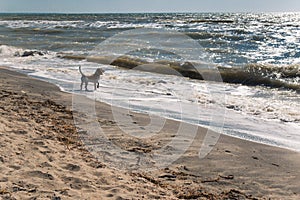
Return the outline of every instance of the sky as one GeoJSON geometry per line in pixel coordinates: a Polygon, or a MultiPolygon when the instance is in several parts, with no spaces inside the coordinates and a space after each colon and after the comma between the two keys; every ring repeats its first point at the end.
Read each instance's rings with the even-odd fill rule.
{"type": "Polygon", "coordinates": [[[35,12],[44,13],[81,13],[125,13],[138,12],[142,13],[147,12],[300,12],[300,0],[0,0],[0,12],[26,12],[37,13],[35,12]]]}

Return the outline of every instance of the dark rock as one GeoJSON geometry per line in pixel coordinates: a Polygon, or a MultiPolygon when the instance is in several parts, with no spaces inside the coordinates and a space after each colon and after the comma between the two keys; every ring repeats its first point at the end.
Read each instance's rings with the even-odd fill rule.
{"type": "Polygon", "coordinates": [[[33,50],[35,51],[24,51],[22,55],[20,56],[23,57],[34,56],[37,55],[42,56],[45,54],[39,51],[33,50]]]}
{"type": "Polygon", "coordinates": [[[258,157],[254,156],[252,156],[253,159],[258,160],[258,157]]]}

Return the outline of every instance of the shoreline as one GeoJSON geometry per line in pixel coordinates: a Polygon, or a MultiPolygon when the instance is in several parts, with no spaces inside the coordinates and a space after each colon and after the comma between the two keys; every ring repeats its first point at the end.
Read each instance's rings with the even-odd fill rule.
{"type": "MultiPolygon", "coordinates": [[[[71,109],[72,95],[60,91],[58,87],[47,82],[38,80],[8,69],[0,68],[1,99],[3,99],[0,108],[2,114],[1,121],[1,159],[0,197],[23,198],[49,198],[59,197],[63,199],[86,198],[121,198],[125,199],[140,198],[151,199],[155,198],[176,199],[185,199],[190,198],[201,199],[296,199],[300,198],[300,154],[289,150],[222,135],[211,153],[203,159],[198,159],[198,152],[206,132],[206,128],[198,127],[198,132],[192,144],[182,157],[166,168],[149,173],[129,172],[123,173],[122,171],[110,168],[109,163],[100,162],[89,153],[78,137],[73,122],[71,109]],[[19,121],[14,121],[15,117],[19,121]]],[[[161,136],[150,140],[141,141],[125,136],[115,123],[111,111],[111,106],[97,101],[96,105],[99,122],[112,140],[126,150],[134,150],[151,151],[158,147],[160,142],[165,143],[178,126],[178,122],[167,119],[161,136]]],[[[130,112],[132,118],[137,125],[144,126],[149,122],[149,118],[143,114],[130,112]]]]}
{"type": "MultiPolygon", "coordinates": [[[[260,141],[258,141],[253,139],[249,139],[252,137],[245,137],[246,134],[242,136],[245,136],[243,137],[239,137],[238,135],[230,134],[223,132],[224,133],[220,133],[220,135],[226,135],[226,136],[235,138],[251,142],[259,144],[261,144],[278,148],[280,148],[291,151],[295,152],[300,153],[300,150],[298,150],[294,148],[286,146],[283,144],[280,145],[280,142],[273,141],[271,140],[267,140],[266,143],[263,137],[260,141]]],[[[206,129],[208,128],[205,125],[193,123],[192,122],[184,121],[182,120],[164,116],[162,118],[180,123],[189,124],[187,125],[196,126],[202,127],[206,129]]],[[[67,93],[73,95],[73,93],[71,92],[65,91],[64,88],[57,85],[46,79],[48,78],[42,78],[31,76],[29,76],[29,77],[43,81],[47,82],[48,83],[53,84],[57,86],[61,92],[67,93]]],[[[109,103],[102,101],[98,101],[96,98],[95,101],[100,103],[103,104],[107,104],[108,106],[117,107],[109,103]]],[[[142,111],[130,111],[130,112],[143,115],[147,115],[148,114],[142,111]]],[[[22,73],[22,70],[16,68],[12,70],[19,72],[20,73],[22,73]]],[[[118,106],[118,108],[122,109],[126,109],[128,108],[118,106]]],[[[161,117],[159,116],[157,115],[157,117],[161,117]]],[[[213,131],[211,132],[215,132],[217,131],[213,131]]],[[[6,69],[10,70],[9,68],[6,69]]]]}
{"type": "MultiPolygon", "coordinates": [[[[224,135],[230,137],[238,139],[243,140],[254,143],[265,145],[277,148],[281,148],[287,150],[298,153],[300,153],[298,150],[282,145],[281,146],[273,144],[266,142],[261,142],[253,140],[247,138],[243,138],[235,135],[232,135],[224,133],[219,133],[220,135],[224,135]]],[[[52,83],[46,79],[44,80],[37,77],[28,76],[27,73],[22,73],[22,70],[15,68],[10,69],[9,67],[4,67],[0,66],[0,70],[2,68],[13,71],[23,74],[27,75],[30,79],[31,78],[42,81],[47,83],[52,84],[58,87],[60,92],[66,93],[72,95],[73,95],[73,93],[66,91],[63,90],[63,88],[58,86],[53,83],[52,83]]],[[[182,123],[187,124],[191,126],[196,126],[203,127],[204,129],[208,129],[204,125],[200,125],[189,122],[167,117],[162,117],[162,118],[173,121],[177,123],[182,123]]],[[[136,111],[130,111],[131,113],[135,113],[139,115],[147,115],[147,113],[136,111]]],[[[95,100],[97,102],[101,104],[104,104],[111,107],[117,107],[105,102],[103,102],[95,100]]],[[[118,108],[127,110],[127,108],[122,107],[118,107],[118,108]]],[[[89,98],[82,95],[84,97],[89,99],[89,98]]],[[[72,106],[71,104],[70,107],[72,106]]],[[[161,116],[156,116],[159,117],[161,116]]],[[[214,132],[216,131],[211,131],[214,132]]]]}

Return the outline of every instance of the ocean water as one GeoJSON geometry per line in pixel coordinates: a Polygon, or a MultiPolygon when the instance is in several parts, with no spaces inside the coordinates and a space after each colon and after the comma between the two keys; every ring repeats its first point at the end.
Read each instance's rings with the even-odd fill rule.
{"type": "Polygon", "coordinates": [[[248,140],[300,151],[300,13],[164,13],[162,14],[0,14],[0,64],[56,84],[64,91],[84,95],[103,102],[137,111],[208,127],[221,133],[248,140]],[[106,70],[100,81],[100,88],[93,92],[79,91],[80,77],[78,70],[80,64],[86,74],[93,73],[98,66],[106,70]],[[222,79],[212,81],[207,78],[211,72],[218,73],[222,79]]]}

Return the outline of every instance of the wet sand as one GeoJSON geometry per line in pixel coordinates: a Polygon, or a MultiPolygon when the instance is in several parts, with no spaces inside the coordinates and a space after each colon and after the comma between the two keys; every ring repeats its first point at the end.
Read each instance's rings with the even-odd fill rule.
{"type": "MultiPolygon", "coordinates": [[[[58,87],[49,83],[34,79],[22,74],[1,68],[0,73],[0,110],[1,114],[0,121],[0,198],[5,199],[300,199],[300,154],[296,152],[242,140],[222,135],[210,154],[203,159],[198,158],[199,149],[207,130],[199,126],[197,135],[189,149],[176,162],[169,166],[152,172],[130,171],[124,171],[111,167],[110,163],[99,160],[89,152],[81,140],[74,125],[73,116],[71,109],[72,95],[60,91],[58,87]]],[[[143,140],[127,136],[120,128],[114,119],[111,106],[97,101],[96,106],[98,121],[110,140],[126,151],[150,153],[169,140],[178,129],[179,123],[171,120],[167,120],[161,134],[154,138],[143,140]]],[[[142,127],[149,122],[149,116],[130,112],[131,117],[136,125],[142,127]]]]}

